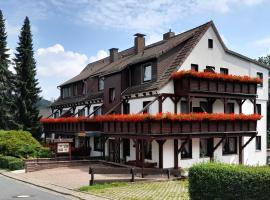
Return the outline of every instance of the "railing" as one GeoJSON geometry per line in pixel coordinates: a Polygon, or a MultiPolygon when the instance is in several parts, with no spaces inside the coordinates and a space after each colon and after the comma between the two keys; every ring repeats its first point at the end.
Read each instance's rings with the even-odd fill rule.
{"type": "Polygon", "coordinates": [[[192,133],[196,134],[205,133],[217,133],[238,132],[244,132],[246,133],[256,131],[257,121],[251,120],[244,121],[238,120],[232,121],[228,120],[228,121],[223,120],[219,121],[182,121],[184,122],[179,121],[165,120],[160,121],[150,120],[145,120],[147,121],[137,122],[103,122],[104,132],[111,134],[115,133],[118,134],[124,134],[131,133],[152,135],[159,134],[166,135],[171,134],[192,133]]]}
{"type": "Polygon", "coordinates": [[[185,95],[192,92],[209,93],[214,93],[232,95],[241,95],[256,96],[257,90],[257,85],[256,83],[234,82],[227,80],[217,80],[205,79],[194,77],[182,77],[184,78],[174,80],[174,82],[175,94],[180,95],[185,95]]]}

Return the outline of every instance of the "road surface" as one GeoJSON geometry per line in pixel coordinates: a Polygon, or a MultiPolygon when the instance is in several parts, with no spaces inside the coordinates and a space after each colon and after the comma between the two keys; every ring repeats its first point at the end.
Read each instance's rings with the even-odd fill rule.
{"type": "Polygon", "coordinates": [[[66,197],[62,195],[43,189],[27,184],[5,177],[1,175],[0,176],[0,200],[14,200],[18,199],[33,200],[64,200],[71,199],[66,197]]]}

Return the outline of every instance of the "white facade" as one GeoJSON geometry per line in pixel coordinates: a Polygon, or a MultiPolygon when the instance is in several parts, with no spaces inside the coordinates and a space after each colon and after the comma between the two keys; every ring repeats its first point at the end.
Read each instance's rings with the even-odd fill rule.
{"type": "MultiPolygon", "coordinates": [[[[229,74],[245,76],[256,77],[258,72],[263,73],[263,87],[258,87],[257,92],[257,104],[261,104],[261,113],[263,117],[260,121],[259,119],[257,126],[258,136],[261,136],[261,150],[256,150],[255,139],[252,140],[245,148],[243,152],[243,163],[249,165],[262,165],[266,164],[266,128],[268,92],[268,69],[247,60],[227,52],[223,47],[213,28],[211,26],[203,36],[181,66],[179,66],[179,70],[190,70],[192,64],[197,64],[199,67],[199,71],[203,71],[208,66],[214,66],[216,72],[220,73],[220,68],[226,68],[229,70],[229,74]],[[208,48],[208,39],[213,39],[213,49],[208,48]]],[[[181,158],[181,154],[179,154],[178,159],[179,167],[187,168],[196,163],[209,160],[209,157],[200,157],[200,138],[192,138],[192,158],[181,158]]],[[[174,167],[174,142],[172,139],[168,139],[163,146],[163,168],[170,168],[174,167]]],[[[214,158],[219,161],[229,163],[239,163],[239,150],[237,146],[237,153],[233,154],[223,155],[222,144],[215,150],[214,158]]],[[[151,101],[156,97],[147,97],[143,98],[133,98],[129,100],[130,108],[130,113],[137,113],[142,110],[144,101],[151,101]]],[[[144,161],[156,162],[158,167],[159,161],[158,143],[154,140],[152,142],[152,159],[147,159],[144,161]]],[[[174,112],[174,104],[168,97],[163,103],[162,108],[163,112],[174,112]]],[[[213,113],[224,113],[224,103],[220,100],[216,100],[213,105],[213,113]]],[[[160,93],[174,93],[174,88],[173,79],[157,92],[160,93]]],[[[243,103],[242,112],[245,114],[253,114],[253,104],[248,100],[243,103]]],[[[130,156],[125,157],[127,161],[136,159],[135,149],[133,140],[130,140],[130,156]]],[[[102,156],[102,152],[98,151],[94,151],[94,146],[93,137],[90,137],[90,145],[92,148],[91,156],[102,156]]],[[[150,114],[154,114],[158,113],[158,103],[156,100],[148,110],[150,114]]],[[[195,99],[192,99],[192,107],[198,107],[200,102],[207,100],[204,98],[199,98],[195,99]]],[[[239,107],[236,101],[228,101],[234,104],[235,113],[239,113],[239,107]]],[[[107,140],[105,148],[106,156],[108,156],[109,146],[107,140]]],[[[177,105],[177,113],[181,112],[180,101],[177,105]]],[[[120,154],[123,160],[123,146],[121,143],[120,154]]],[[[214,146],[221,140],[217,138],[214,138],[214,146]]],[[[243,142],[244,143],[248,141],[250,137],[244,137],[243,142]]],[[[83,107],[84,106],[76,107],[76,112],[83,107]]],[[[93,112],[93,105],[92,105],[89,113],[93,112]]],[[[181,141],[179,140],[178,144],[181,145],[181,141]]],[[[101,104],[97,104],[98,107],[101,104]]]]}

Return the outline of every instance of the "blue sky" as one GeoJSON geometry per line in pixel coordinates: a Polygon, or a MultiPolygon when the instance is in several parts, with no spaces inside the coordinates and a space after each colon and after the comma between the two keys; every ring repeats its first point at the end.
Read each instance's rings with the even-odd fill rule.
{"type": "Polygon", "coordinates": [[[161,39],[163,33],[171,29],[177,33],[179,33],[204,23],[210,20],[213,20],[219,31],[226,45],[231,49],[252,58],[265,55],[270,54],[270,31],[269,27],[270,15],[269,10],[270,0],[125,0],[75,0],[0,0],[0,6],[6,19],[7,30],[8,34],[8,44],[13,54],[18,41],[18,35],[25,16],[29,16],[32,26],[32,30],[34,37],[35,56],[37,63],[37,73],[41,87],[43,91],[41,95],[50,100],[58,97],[59,92],[56,86],[80,72],[88,63],[104,57],[108,54],[108,49],[115,47],[121,50],[133,46],[133,34],[139,32],[147,35],[147,44],[151,43],[161,39]]]}

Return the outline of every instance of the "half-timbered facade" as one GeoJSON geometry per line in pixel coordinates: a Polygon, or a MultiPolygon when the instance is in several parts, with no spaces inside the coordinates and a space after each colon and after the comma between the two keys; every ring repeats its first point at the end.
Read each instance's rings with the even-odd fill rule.
{"type": "Polygon", "coordinates": [[[213,159],[229,163],[240,163],[254,165],[262,165],[266,163],[266,109],[268,98],[268,68],[253,60],[228,49],[223,42],[215,26],[212,21],[177,35],[170,31],[163,35],[163,40],[146,46],[144,35],[138,33],[134,35],[134,46],[119,53],[117,48],[110,49],[110,56],[89,64],[80,74],[60,85],[60,97],[51,105],[52,113],[49,119],[43,119],[44,131],[47,137],[64,138],[69,137],[74,138],[74,149],[89,156],[100,156],[104,159],[116,162],[124,162],[141,166],[168,168],[188,167],[197,162],[213,159]]]}

